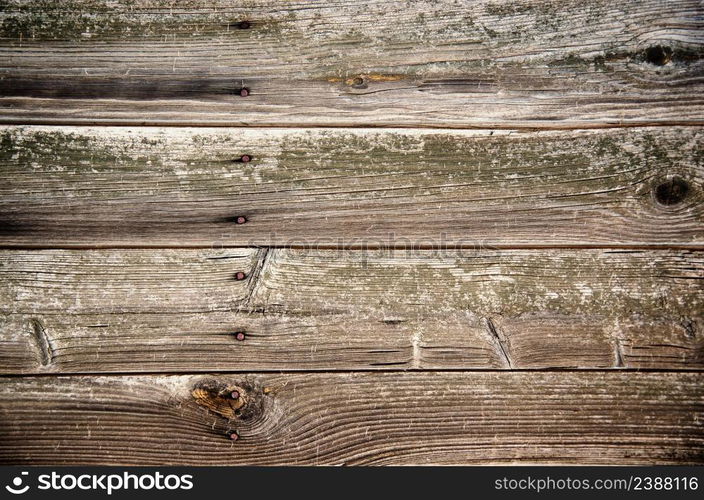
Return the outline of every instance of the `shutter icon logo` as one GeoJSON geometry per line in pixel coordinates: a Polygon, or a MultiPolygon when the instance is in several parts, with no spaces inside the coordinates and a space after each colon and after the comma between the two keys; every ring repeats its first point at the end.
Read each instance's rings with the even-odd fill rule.
{"type": "Polygon", "coordinates": [[[29,472],[25,472],[21,472],[21,476],[15,477],[12,481],[12,486],[6,485],[5,487],[7,491],[13,494],[23,494],[29,490],[29,485],[26,485],[22,488],[23,480],[22,476],[27,476],[29,472]]]}

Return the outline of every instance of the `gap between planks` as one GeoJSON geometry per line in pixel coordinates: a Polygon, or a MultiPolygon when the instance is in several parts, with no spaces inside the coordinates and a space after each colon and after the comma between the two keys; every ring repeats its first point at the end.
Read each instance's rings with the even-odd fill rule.
{"type": "Polygon", "coordinates": [[[502,374],[525,373],[542,373],[567,374],[596,373],[606,374],[623,373],[641,373],[645,374],[654,373],[681,373],[704,374],[704,369],[687,368],[564,368],[546,367],[548,368],[512,368],[508,369],[496,368],[479,369],[457,368],[433,368],[429,369],[415,368],[382,369],[364,368],[342,369],[322,369],[308,368],[299,370],[288,368],[284,370],[268,369],[260,369],[224,370],[220,368],[208,370],[129,371],[115,372],[102,372],[98,371],[82,372],[24,373],[12,373],[0,374],[0,379],[63,378],[81,378],[95,376],[116,378],[127,376],[137,376],[141,377],[156,376],[192,376],[209,375],[217,376],[240,375],[268,375],[275,374],[279,375],[326,374],[352,374],[356,373],[387,374],[414,373],[421,374],[444,373],[481,374],[497,373],[502,374]]]}
{"type": "Polygon", "coordinates": [[[636,245],[606,244],[563,245],[555,244],[508,245],[494,244],[486,246],[449,244],[437,245],[392,246],[367,244],[363,245],[320,245],[316,244],[308,245],[270,245],[226,244],[218,245],[216,249],[211,245],[204,245],[182,244],[170,246],[166,245],[77,245],[20,245],[0,243],[0,250],[97,250],[173,250],[182,249],[186,250],[211,249],[223,250],[228,249],[240,249],[253,248],[267,250],[287,249],[296,250],[317,250],[321,251],[342,250],[346,251],[403,250],[429,251],[436,250],[475,250],[479,251],[494,250],[500,251],[525,250],[602,250],[625,251],[672,250],[699,251],[704,250],[704,244],[661,244],[657,243],[636,245]]]}
{"type": "Polygon", "coordinates": [[[324,129],[328,128],[341,129],[390,129],[447,131],[470,130],[513,130],[525,132],[617,129],[640,128],[685,127],[704,127],[704,120],[634,121],[619,123],[586,123],[582,122],[554,124],[548,122],[528,125],[521,122],[491,123],[426,125],[418,124],[408,125],[363,123],[355,124],[327,122],[322,124],[310,123],[293,124],[282,122],[250,123],[227,121],[201,121],[137,120],[111,120],[25,119],[0,119],[0,126],[63,126],[110,127],[192,128],[293,129],[324,129]]]}

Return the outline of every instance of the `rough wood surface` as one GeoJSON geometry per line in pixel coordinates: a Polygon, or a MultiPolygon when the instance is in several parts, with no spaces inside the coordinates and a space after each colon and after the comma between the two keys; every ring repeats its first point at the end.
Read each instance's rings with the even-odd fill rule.
{"type": "Polygon", "coordinates": [[[703,369],[704,262],[701,252],[679,251],[530,250],[449,252],[443,256],[430,251],[365,252],[231,249],[225,250],[62,250],[0,251],[0,370],[4,373],[149,372],[274,370],[634,368],[703,369]],[[239,270],[247,274],[244,280],[233,279],[239,270]],[[246,339],[238,341],[235,332],[246,332],[246,339]]]}
{"type": "Polygon", "coordinates": [[[366,129],[334,130],[171,128],[5,127],[0,132],[0,245],[47,247],[294,245],[407,246],[447,245],[512,247],[673,245],[701,247],[704,243],[704,142],[701,128],[661,128],[547,132],[378,130],[366,129]],[[658,201],[658,186],[669,186],[674,178],[686,184],[680,195],[658,201]],[[236,224],[237,216],[246,216],[246,224],[236,224]],[[251,155],[251,162],[240,162],[241,155],[251,155]]]}
{"type": "Polygon", "coordinates": [[[0,0],[0,463],[36,465],[297,464],[704,464],[704,202],[704,6],[700,0],[503,0],[398,2],[231,0],[0,0]]]}
{"type": "Polygon", "coordinates": [[[0,462],[18,464],[136,464],[140,465],[197,464],[484,464],[528,463],[633,464],[704,463],[704,394],[700,375],[684,373],[519,373],[454,373],[402,373],[282,374],[227,376],[51,377],[0,379],[0,462]],[[234,431],[240,437],[234,442],[228,435],[234,431]],[[236,401],[230,396],[235,389],[239,394],[236,401]]]}
{"type": "Polygon", "coordinates": [[[390,2],[256,0],[252,2],[197,0],[177,3],[159,0],[121,1],[94,0],[11,0],[3,2],[0,17],[0,105],[4,122],[219,123],[232,125],[401,126],[481,127],[496,126],[561,127],[664,123],[704,123],[704,33],[702,19],[704,8],[699,0],[613,2],[609,0],[514,0],[390,2]],[[238,96],[242,87],[250,89],[249,97],[238,96]]]}

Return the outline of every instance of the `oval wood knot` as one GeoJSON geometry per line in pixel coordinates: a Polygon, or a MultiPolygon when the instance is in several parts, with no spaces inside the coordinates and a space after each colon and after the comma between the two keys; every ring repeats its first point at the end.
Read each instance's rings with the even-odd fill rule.
{"type": "Polygon", "coordinates": [[[658,66],[663,66],[671,62],[673,54],[672,48],[666,46],[658,45],[647,48],[645,52],[645,60],[649,63],[658,66]]]}
{"type": "Polygon", "coordinates": [[[357,87],[362,87],[365,83],[365,79],[360,76],[359,76],[352,79],[351,85],[357,87]]]}
{"type": "Polygon", "coordinates": [[[224,382],[212,379],[208,379],[197,382],[190,393],[197,404],[228,420],[249,421],[263,414],[262,407],[262,392],[247,382],[233,383],[224,382]]]}
{"type": "Polygon", "coordinates": [[[681,203],[686,197],[689,191],[689,186],[686,180],[676,176],[671,178],[670,178],[655,187],[654,194],[656,201],[662,205],[669,206],[675,205],[681,203]]]}

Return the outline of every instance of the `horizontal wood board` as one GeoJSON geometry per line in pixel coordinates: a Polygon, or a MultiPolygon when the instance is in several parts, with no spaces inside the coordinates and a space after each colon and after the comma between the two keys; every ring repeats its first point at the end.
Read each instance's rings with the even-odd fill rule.
{"type": "Polygon", "coordinates": [[[428,251],[312,251],[287,249],[151,250],[7,250],[0,252],[0,370],[4,373],[144,372],[276,370],[636,368],[641,369],[701,369],[704,362],[702,328],[704,262],[701,252],[679,251],[539,250],[438,252],[428,251]],[[238,341],[236,332],[245,332],[246,338],[238,341]]]}
{"type": "Polygon", "coordinates": [[[702,5],[698,0],[613,2],[606,0],[514,0],[390,2],[256,0],[249,2],[195,0],[184,3],[156,0],[66,0],[48,3],[42,0],[12,0],[4,2],[0,14],[0,113],[4,122],[198,124],[277,126],[541,127],[552,128],[646,124],[703,124],[704,80],[702,5]],[[241,88],[249,89],[248,97],[240,97],[241,88]]]}
{"type": "Polygon", "coordinates": [[[0,462],[18,464],[109,464],[118,465],[211,464],[224,465],[247,464],[506,464],[636,464],[701,463],[704,455],[702,428],[704,401],[700,375],[683,373],[558,373],[436,373],[412,373],[279,374],[227,376],[52,377],[0,379],[0,462]],[[239,439],[229,437],[235,431],[239,439]]]}
{"type": "Polygon", "coordinates": [[[651,128],[622,130],[541,132],[473,131],[266,129],[51,127],[7,127],[0,129],[0,244],[6,247],[178,247],[261,246],[265,245],[331,247],[419,246],[508,247],[593,246],[671,246],[700,247],[704,246],[704,143],[700,127],[651,128]],[[671,189],[673,181],[685,184],[679,191],[671,189]]]}

